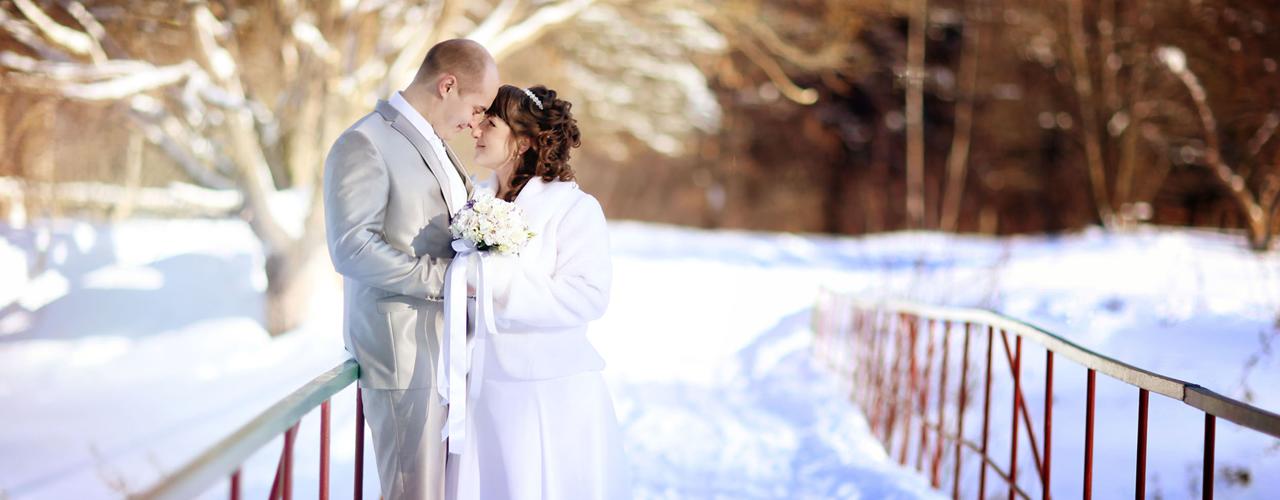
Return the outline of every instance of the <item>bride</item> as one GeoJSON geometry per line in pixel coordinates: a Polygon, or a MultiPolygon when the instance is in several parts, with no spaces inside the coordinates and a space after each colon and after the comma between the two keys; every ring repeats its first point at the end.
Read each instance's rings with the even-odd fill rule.
{"type": "Polygon", "coordinates": [[[486,258],[484,284],[492,290],[497,332],[487,336],[482,380],[471,380],[470,384],[482,384],[466,415],[467,436],[460,455],[448,457],[449,499],[629,499],[629,480],[615,413],[602,374],[604,361],[585,337],[588,323],[602,316],[608,304],[611,278],[608,232],[603,211],[595,198],[580,189],[568,162],[571,148],[580,146],[580,133],[570,110],[571,104],[541,85],[528,89],[503,85],[479,126],[472,129],[476,143],[474,164],[494,171],[494,177],[476,188],[521,206],[534,237],[518,256],[486,258]]]}

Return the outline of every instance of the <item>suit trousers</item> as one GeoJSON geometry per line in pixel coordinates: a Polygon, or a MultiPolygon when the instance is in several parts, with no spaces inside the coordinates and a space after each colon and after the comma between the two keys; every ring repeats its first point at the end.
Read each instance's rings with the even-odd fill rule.
{"type": "Polygon", "coordinates": [[[387,500],[440,500],[444,499],[446,447],[440,436],[448,413],[434,388],[399,390],[366,389],[362,390],[364,411],[373,435],[373,443],[383,498],[387,500]]]}

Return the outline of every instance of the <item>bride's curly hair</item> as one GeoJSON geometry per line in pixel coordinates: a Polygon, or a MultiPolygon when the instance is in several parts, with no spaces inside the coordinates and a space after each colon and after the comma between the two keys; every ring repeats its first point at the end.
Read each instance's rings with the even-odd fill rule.
{"type": "Polygon", "coordinates": [[[510,190],[502,197],[507,201],[513,201],[527,183],[536,176],[548,182],[555,180],[566,181],[574,180],[575,175],[569,163],[571,149],[581,146],[580,132],[576,121],[571,112],[571,103],[557,97],[556,92],[542,85],[534,86],[529,89],[541,103],[541,108],[521,88],[503,84],[485,115],[501,119],[511,127],[513,137],[530,139],[530,147],[521,155],[510,180],[510,190]]]}

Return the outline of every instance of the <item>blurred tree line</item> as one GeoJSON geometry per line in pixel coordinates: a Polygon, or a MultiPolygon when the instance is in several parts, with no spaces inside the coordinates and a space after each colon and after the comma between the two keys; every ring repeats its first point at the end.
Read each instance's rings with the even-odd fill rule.
{"type": "Polygon", "coordinates": [[[858,3],[846,21],[857,29],[848,59],[837,65],[806,64],[838,37],[824,23],[835,7],[822,2],[770,2],[742,15],[766,24],[794,47],[773,52],[789,79],[773,78],[767,65],[754,64],[749,49],[734,46],[708,70],[725,114],[719,133],[700,137],[691,155],[668,160],[651,157],[624,166],[622,188],[607,195],[612,210],[636,217],[715,227],[779,229],[853,234],[915,228],[1000,234],[1067,231],[1091,225],[1122,229],[1139,223],[1241,229],[1253,249],[1269,248],[1280,223],[1280,142],[1275,136],[1280,120],[1280,6],[1264,0],[1181,0],[1165,2],[973,0],[858,3]],[[816,104],[788,98],[790,85],[818,92],[816,104]]]}
{"type": "MultiPolygon", "coordinates": [[[[914,228],[995,234],[1065,231],[1098,224],[1115,230],[1147,223],[1241,230],[1252,248],[1267,249],[1280,225],[1280,74],[1280,9],[1269,0],[1179,0],[1151,3],[1104,0],[693,0],[422,0],[310,1],[0,0],[0,213],[11,221],[74,212],[118,219],[137,212],[177,216],[237,214],[247,220],[266,248],[270,331],[285,331],[295,324],[312,269],[324,265],[318,167],[336,134],[409,79],[430,44],[455,35],[478,39],[498,57],[505,81],[520,85],[546,83],[574,102],[586,136],[574,162],[584,186],[599,195],[611,217],[719,227],[857,234],[914,228]]],[[[453,144],[466,159],[470,140],[453,144]]]]}

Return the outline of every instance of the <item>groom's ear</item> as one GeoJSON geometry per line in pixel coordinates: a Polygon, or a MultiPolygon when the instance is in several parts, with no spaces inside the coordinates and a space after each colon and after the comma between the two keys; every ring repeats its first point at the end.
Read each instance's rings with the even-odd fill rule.
{"type": "Polygon", "coordinates": [[[437,81],[437,91],[442,100],[447,95],[450,90],[456,90],[457,86],[457,78],[451,74],[443,74],[437,81]]]}

